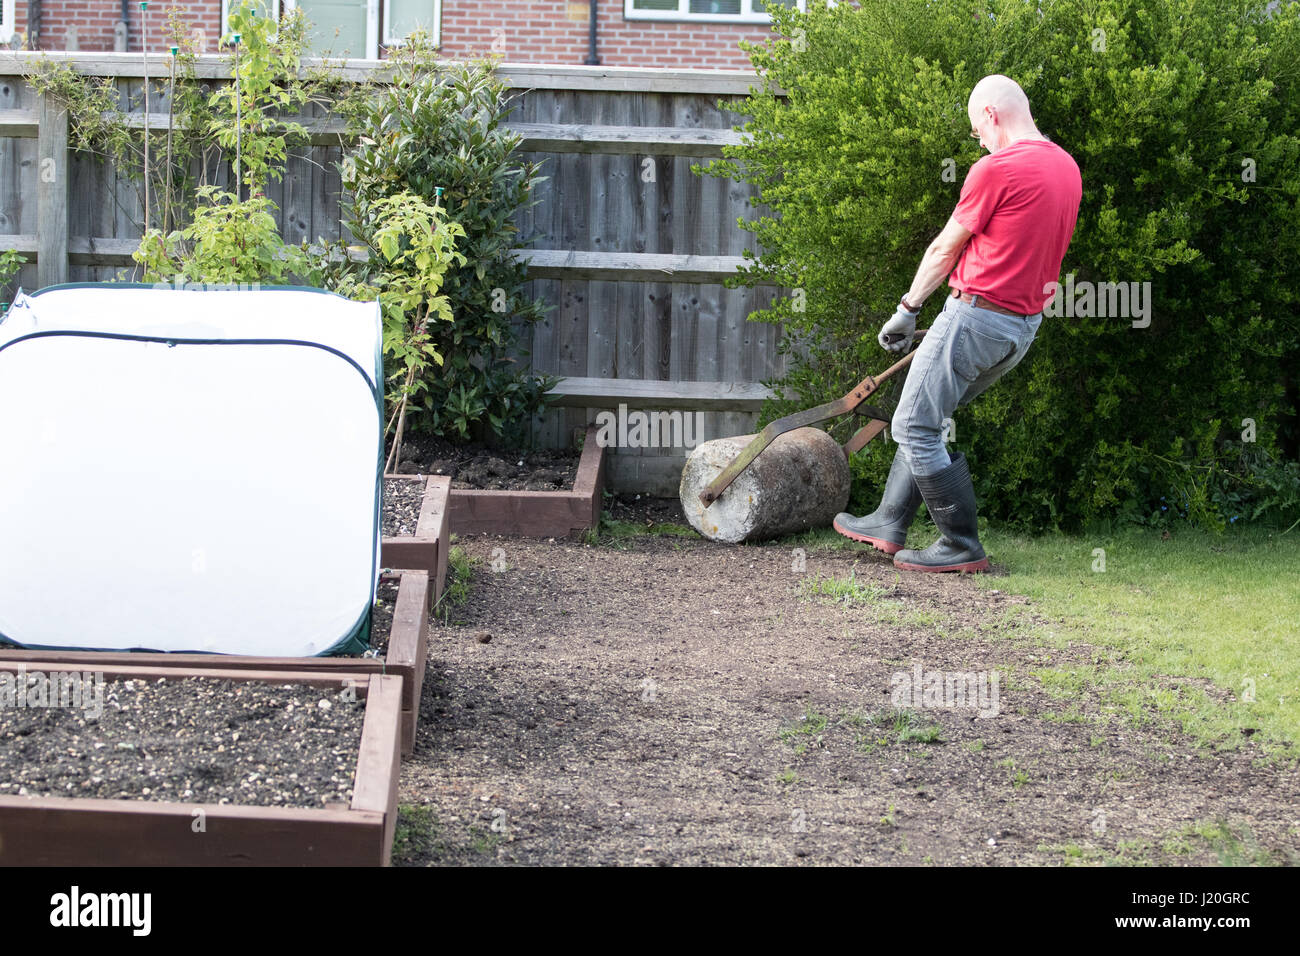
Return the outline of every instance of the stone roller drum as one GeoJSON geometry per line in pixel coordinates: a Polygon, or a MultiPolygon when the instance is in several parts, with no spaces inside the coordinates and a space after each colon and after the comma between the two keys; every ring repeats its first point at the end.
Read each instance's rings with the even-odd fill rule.
{"type": "MultiPolygon", "coordinates": [[[[828,525],[847,506],[850,490],[849,457],[887,428],[893,412],[878,403],[886,395],[896,398],[915,353],[914,349],[879,375],[867,377],[842,398],[771,422],[757,434],[712,440],[697,446],[686,461],[678,491],[685,516],[693,528],[708,539],[729,543],[758,541],[828,525]],[[825,431],[812,426],[842,415],[858,415],[870,419],[842,446],[825,431]],[[876,404],[867,403],[875,395],[876,404]]],[[[919,343],[926,333],[918,330],[913,343],[919,343]]]]}

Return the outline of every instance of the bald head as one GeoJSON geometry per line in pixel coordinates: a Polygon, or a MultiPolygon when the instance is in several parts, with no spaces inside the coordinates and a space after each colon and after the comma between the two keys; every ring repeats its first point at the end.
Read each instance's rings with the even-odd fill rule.
{"type": "Polygon", "coordinates": [[[977,115],[983,114],[986,106],[994,107],[1006,123],[1019,120],[1033,123],[1030,114],[1028,98],[1017,82],[1003,75],[995,74],[984,77],[975,85],[968,102],[968,112],[977,115]]]}
{"type": "Polygon", "coordinates": [[[1019,139],[1044,139],[1036,127],[1030,111],[1028,99],[1020,85],[1007,76],[995,74],[984,77],[976,84],[968,101],[968,114],[973,130],[980,132],[980,143],[992,153],[1019,139]]]}

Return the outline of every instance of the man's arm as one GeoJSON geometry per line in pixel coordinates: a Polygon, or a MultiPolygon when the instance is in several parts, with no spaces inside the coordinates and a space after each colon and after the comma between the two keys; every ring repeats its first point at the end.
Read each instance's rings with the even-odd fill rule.
{"type": "Polygon", "coordinates": [[[955,267],[962,251],[973,234],[951,216],[944,228],[927,249],[910,288],[905,297],[908,304],[914,309],[919,309],[925,300],[947,277],[955,267]]]}

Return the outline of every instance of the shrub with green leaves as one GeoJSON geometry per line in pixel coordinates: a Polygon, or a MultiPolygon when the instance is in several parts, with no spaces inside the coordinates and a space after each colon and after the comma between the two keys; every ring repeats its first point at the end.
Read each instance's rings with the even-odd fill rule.
{"type": "Polygon", "coordinates": [[[436,323],[455,321],[448,298],[442,290],[448,268],[465,265],[466,257],[455,249],[456,241],[464,238],[464,228],[446,218],[444,208],[436,201],[431,205],[407,190],[376,200],[371,210],[375,218],[372,238],[383,269],[365,271],[366,279],[360,279],[361,270],[346,269],[335,273],[333,290],[351,299],[378,299],[382,310],[384,354],[395,361],[386,362],[390,387],[387,396],[390,407],[387,430],[394,435],[385,469],[391,472],[399,462],[408,409],[436,378],[435,371],[446,363],[438,347],[436,323]]]}
{"type": "Polygon", "coordinates": [[[273,216],[274,204],[261,193],[241,200],[233,194],[206,185],[197,191],[202,203],[194,209],[192,222],[185,228],[166,235],[155,229],[146,233],[133,256],[145,269],[144,282],[157,282],[175,278],[202,283],[281,283],[294,269],[297,261],[296,250],[284,244],[273,216]]]}
{"type": "Polygon", "coordinates": [[[229,12],[229,33],[224,36],[236,81],[208,92],[195,74],[196,54],[187,21],[179,11],[170,10],[165,34],[174,48],[174,75],[150,80],[168,90],[169,130],[148,132],[133,128],[120,108],[116,79],[83,76],[66,64],[42,61],[29,77],[34,89],[59,100],[69,113],[69,140],[76,151],[113,163],[118,176],[135,181],[140,192],[140,205],[149,212],[135,256],[148,283],[175,277],[202,282],[283,282],[296,267],[295,250],[285,248],[274,222],[275,205],[263,193],[269,179],[280,179],[290,149],[308,142],[305,127],[287,117],[312,102],[329,102],[338,78],[327,73],[300,76],[300,58],[306,42],[307,23],[300,11],[289,11],[279,20],[259,15],[251,0],[243,0],[229,12]],[[230,167],[231,191],[216,186],[223,165],[230,167]],[[143,164],[146,137],[150,148],[150,164],[143,164]]]}
{"type": "Polygon", "coordinates": [[[544,315],[542,303],[525,295],[526,269],[510,252],[521,243],[514,217],[540,181],[535,165],[512,156],[522,138],[505,127],[507,87],[486,64],[438,64],[425,38],[417,35],[395,56],[392,82],[365,88],[343,106],[359,141],[340,167],[345,188],[344,221],[354,240],[370,251],[370,262],[347,266],[368,282],[376,271],[396,268],[378,254],[377,239],[386,198],[408,190],[431,204],[440,196],[448,217],[461,225],[465,236],[456,246],[465,259],[446,270],[441,291],[449,305],[453,321],[429,325],[430,342],[446,358],[421,384],[408,412],[411,428],[450,437],[523,442],[531,415],[541,407],[551,380],[535,378],[511,358],[518,328],[526,328],[544,315]]]}
{"type": "Polygon", "coordinates": [[[299,80],[300,57],[307,44],[308,22],[299,10],[290,10],[280,20],[260,15],[251,0],[244,0],[228,15],[227,43],[239,36],[231,57],[233,82],[216,88],[208,101],[212,113],[207,130],[230,158],[238,155],[239,163],[237,187],[248,186],[252,191],[264,188],[268,177],[281,178],[290,145],[307,142],[306,129],[299,123],[282,118],[297,113],[312,97],[312,86],[299,80]]]}
{"type": "MultiPolygon", "coordinates": [[[[159,223],[165,232],[186,219],[196,188],[212,181],[222,161],[221,149],[211,141],[209,95],[194,72],[198,53],[190,22],[175,6],[168,11],[161,45],[170,44],[175,50],[169,75],[150,77],[153,89],[166,88],[170,130],[143,130],[133,125],[121,107],[122,94],[118,77],[80,74],[70,63],[41,58],[27,77],[34,91],[57,100],[68,113],[70,149],[111,167],[120,186],[130,182],[136,193],[136,206],[125,211],[134,216],[145,207],[146,190],[151,198],[148,227],[159,223]],[[144,152],[147,143],[150,154],[149,176],[145,175],[144,152]]],[[[136,108],[144,104],[133,97],[136,108]]]]}
{"type": "Polygon", "coordinates": [[[197,55],[190,24],[179,10],[170,10],[163,38],[174,48],[174,74],[150,77],[156,95],[165,90],[170,129],[146,131],[134,127],[121,109],[117,78],[85,76],[68,64],[42,59],[28,78],[35,91],[56,98],[68,110],[70,146],[78,152],[113,164],[116,175],[136,183],[142,209],[146,188],[151,200],[145,231],[160,226],[162,236],[189,220],[194,208],[217,194],[203,189],[219,182],[222,166],[237,167],[241,188],[230,193],[245,198],[262,192],[269,179],[280,179],[289,149],[309,142],[303,125],[285,117],[297,113],[308,103],[329,103],[338,78],[326,72],[300,76],[300,58],[306,42],[307,22],[300,11],[287,11],[280,20],[259,15],[251,0],[243,0],[229,12],[229,31],[223,38],[232,68],[235,64],[233,37],[239,33],[238,92],[234,83],[219,85],[210,92],[196,74],[197,55]],[[151,160],[146,175],[143,147],[147,138],[151,160]]]}
{"type": "MultiPolygon", "coordinates": [[[[1076,231],[1061,271],[1079,282],[1151,282],[1151,325],[1135,329],[1132,317],[1048,316],[1026,361],[956,417],[956,446],[969,452],[983,513],[1029,527],[1074,526],[1109,516],[1150,522],[1175,500],[1178,514],[1215,528],[1238,519],[1292,520],[1300,514],[1295,469],[1300,380],[1294,361],[1300,347],[1296,269],[1300,248],[1300,4],[1284,3],[1270,14],[1260,0],[879,0],[830,8],[815,0],[806,14],[773,6],[774,40],[747,49],[767,84],[738,108],[750,115],[749,142],[729,149],[705,171],[757,185],[771,213],[745,223],[762,252],[738,284],[765,279],[799,291],[750,318],[784,323],[795,400],[770,404],[766,419],[837,396],[891,359],[874,340],[954,206],[967,171],[982,153],[969,135],[968,95],[981,76],[1003,72],[1023,85],[1039,128],[1076,158],[1083,177],[1083,197],[1076,231]],[[1249,427],[1253,441],[1244,456],[1241,441],[1249,427]]],[[[854,509],[873,508],[894,448],[881,442],[856,457],[854,509]]],[[[925,304],[921,326],[940,309],[946,284],[925,304]]]]}
{"type": "Polygon", "coordinates": [[[278,20],[259,15],[251,0],[243,0],[229,15],[233,83],[216,88],[206,99],[206,131],[222,149],[232,168],[233,192],[206,183],[195,190],[188,226],[178,230],[146,229],[133,258],[145,267],[145,281],[153,282],[178,276],[195,283],[282,282],[300,267],[301,256],[283,242],[274,219],[275,205],[263,192],[269,178],[281,178],[290,146],[307,142],[305,127],[282,116],[298,112],[312,99],[314,86],[297,76],[308,23],[297,10],[278,20]]]}
{"type": "Polygon", "coordinates": [[[9,296],[5,290],[10,286],[21,267],[28,260],[24,254],[16,252],[11,251],[0,251],[0,317],[8,310],[9,296]]]}

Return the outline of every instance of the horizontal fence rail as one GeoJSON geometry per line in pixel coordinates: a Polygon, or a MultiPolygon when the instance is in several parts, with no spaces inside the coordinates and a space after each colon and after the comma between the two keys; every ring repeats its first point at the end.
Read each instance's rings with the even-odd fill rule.
{"type": "MultiPolygon", "coordinates": [[[[765,82],[756,72],[736,70],[670,69],[621,67],[519,64],[501,62],[494,71],[517,90],[560,90],[635,93],[745,95],[765,82]]],[[[87,75],[135,79],[147,76],[157,78],[166,74],[172,61],[170,54],[98,53],[0,50],[0,75],[15,76],[26,74],[43,62],[64,63],[87,75]]],[[[302,58],[300,76],[306,77],[325,69],[341,80],[386,82],[392,79],[394,63],[390,60],[302,58]]],[[[228,55],[209,54],[196,57],[193,72],[200,79],[231,79],[232,71],[228,55]]]]}
{"type": "MultiPolygon", "coordinates": [[[[578,279],[645,282],[664,281],[692,284],[718,282],[733,275],[749,261],[739,256],[704,256],[644,254],[567,252],[559,250],[512,249],[517,260],[526,262],[532,279],[578,279]]],[[[132,255],[140,243],[134,239],[73,238],[67,242],[67,258],[70,264],[105,266],[134,266],[132,255]]],[[[27,254],[39,265],[41,261],[41,240],[36,236],[0,235],[0,252],[11,250],[27,254]]],[[[367,255],[361,254],[352,257],[363,262],[367,255]]]]}
{"type": "MultiPolygon", "coordinates": [[[[742,135],[736,131],[665,127],[614,127],[550,124],[507,124],[506,128],[521,135],[520,150],[538,152],[673,155],[705,158],[722,157],[724,147],[742,143],[742,135]]],[[[356,141],[341,118],[330,117],[322,119],[295,119],[305,130],[310,145],[319,146],[350,144],[356,141]]],[[[40,130],[36,111],[0,110],[0,137],[36,138],[40,130]]],[[[123,114],[124,124],[129,128],[164,132],[171,128],[181,129],[167,113],[136,114],[123,114]]]]}

